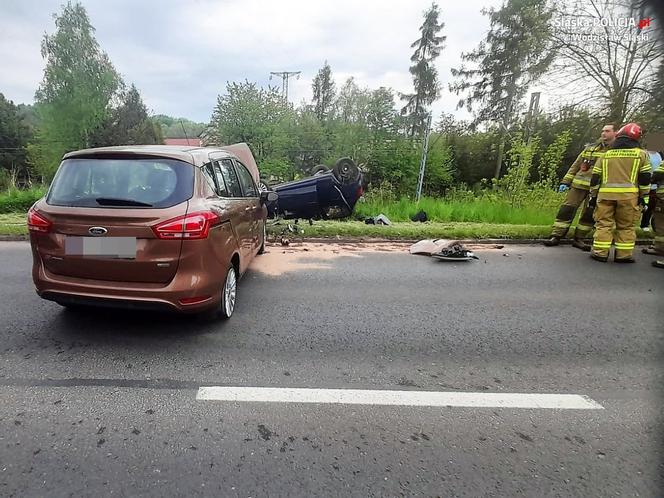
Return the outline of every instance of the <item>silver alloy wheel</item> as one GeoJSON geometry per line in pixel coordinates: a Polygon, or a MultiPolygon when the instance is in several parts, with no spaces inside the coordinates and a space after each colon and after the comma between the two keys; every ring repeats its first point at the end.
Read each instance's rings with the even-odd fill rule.
{"type": "Polygon", "coordinates": [[[226,317],[230,317],[234,310],[236,299],[236,294],[237,280],[235,270],[233,266],[231,266],[228,271],[223,291],[224,295],[223,305],[224,307],[224,314],[226,317]]]}

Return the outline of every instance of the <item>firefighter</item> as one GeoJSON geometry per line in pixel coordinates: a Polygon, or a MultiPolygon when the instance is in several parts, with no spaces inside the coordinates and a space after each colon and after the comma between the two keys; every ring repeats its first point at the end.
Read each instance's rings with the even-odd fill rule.
{"type": "Polygon", "coordinates": [[[640,206],[646,205],[650,188],[651,178],[650,158],[648,152],[640,148],[639,142],[642,132],[640,126],[635,123],[629,123],[620,129],[613,144],[600,160],[596,162],[592,171],[589,206],[594,208],[595,231],[591,256],[596,261],[606,262],[613,242],[615,241],[615,252],[614,261],[618,263],[634,263],[632,256],[636,238],[635,225],[641,214],[640,206]]]}
{"type": "Polygon", "coordinates": [[[567,233],[579,207],[583,204],[581,216],[574,233],[573,246],[585,251],[590,251],[590,246],[584,242],[583,238],[589,237],[594,225],[593,218],[593,210],[587,206],[592,169],[596,161],[601,158],[615,138],[617,127],[614,123],[609,123],[602,128],[600,142],[587,145],[579,155],[563,178],[558,191],[567,193],[564,203],[560,207],[553,226],[550,238],[544,241],[544,245],[549,247],[559,245],[560,241],[567,233]]]}
{"type": "MultiPolygon", "coordinates": [[[[657,185],[656,194],[656,200],[653,217],[653,225],[655,232],[655,244],[651,251],[643,250],[649,254],[657,254],[664,255],[664,160],[655,171],[652,176],[652,183],[657,185]]],[[[664,268],[664,260],[657,260],[652,262],[653,266],[660,268],[664,268]]]]}

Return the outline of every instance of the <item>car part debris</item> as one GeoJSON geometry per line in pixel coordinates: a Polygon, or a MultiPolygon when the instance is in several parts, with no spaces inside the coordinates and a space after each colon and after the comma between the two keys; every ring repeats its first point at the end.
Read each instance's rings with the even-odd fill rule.
{"type": "Polygon", "coordinates": [[[454,241],[449,244],[438,252],[431,254],[433,258],[444,261],[469,261],[473,259],[479,259],[475,254],[458,241],[454,241]]]}
{"type": "Polygon", "coordinates": [[[380,225],[391,225],[391,221],[383,214],[373,217],[369,217],[365,219],[365,224],[380,225]]]}
{"type": "Polygon", "coordinates": [[[410,254],[431,256],[434,253],[440,252],[440,251],[456,241],[445,239],[426,239],[417,242],[411,246],[409,250],[410,254]]]}
{"type": "Polygon", "coordinates": [[[425,211],[420,209],[417,213],[410,218],[412,222],[424,222],[428,221],[428,217],[425,211]]]}

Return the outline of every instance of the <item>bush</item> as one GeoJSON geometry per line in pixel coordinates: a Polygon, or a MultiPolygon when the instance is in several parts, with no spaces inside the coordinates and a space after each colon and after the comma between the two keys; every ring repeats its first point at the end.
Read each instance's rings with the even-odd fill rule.
{"type": "Polygon", "coordinates": [[[11,189],[0,194],[0,213],[25,212],[38,200],[46,194],[46,187],[37,187],[27,190],[11,189]]]}

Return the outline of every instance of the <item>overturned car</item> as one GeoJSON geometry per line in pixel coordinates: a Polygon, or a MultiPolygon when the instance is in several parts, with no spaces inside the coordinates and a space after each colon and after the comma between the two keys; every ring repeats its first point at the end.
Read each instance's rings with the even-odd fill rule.
{"type": "Polygon", "coordinates": [[[302,179],[273,186],[267,188],[278,193],[278,200],[268,205],[269,215],[273,217],[280,216],[286,219],[332,219],[348,217],[352,214],[355,205],[364,192],[363,176],[361,171],[350,158],[340,158],[331,169],[321,165],[315,167],[312,176],[302,179]]]}

